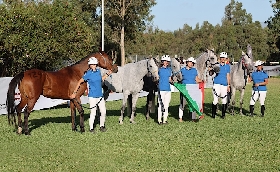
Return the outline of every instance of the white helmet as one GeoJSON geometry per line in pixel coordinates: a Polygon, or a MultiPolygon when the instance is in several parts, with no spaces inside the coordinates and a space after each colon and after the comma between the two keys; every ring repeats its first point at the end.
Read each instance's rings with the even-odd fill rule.
{"type": "Polygon", "coordinates": [[[225,57],[223,58],[227,58],[227,53],[225,52],[221,52],[220,54],[220,58],[225,57]]]}
{"type": "Polygon", "coordinates": [[[91,64],[96,64],[97,65],[98,64],[98,60],[94,57],[90,57],[92,58],[89,58],[88,62],[89,66],[91,64]]]}
{"type": "Polygon", "coordinates": [[[187,62],[191,62],[196,63],[196,60],[192,57],[189,58],[185,61],[187,62]]]}
{"type": "Polygon", "coordinates": [[[258,60],[255,62],[255,67],[259,66],[263,64],[262,61],[258,60]]]}
{"type": "Polygon", "coordinates": [[[170,62],[171,60],[170,56],[168,55],[164,55],[161,57],[161,61],[166,61],[170,62]]]}

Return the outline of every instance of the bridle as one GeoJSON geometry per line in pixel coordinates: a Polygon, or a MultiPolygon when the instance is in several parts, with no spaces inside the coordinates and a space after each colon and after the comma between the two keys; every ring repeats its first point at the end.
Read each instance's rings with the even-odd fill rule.
{"type": "Polygon", "coordinates": [[[104,61],[106,66],[107,66],[107,62],[113,66],[115,62],[114,60],[113,62],[113,59],[111,64],[110,61],[104,57],[102,53],[100,51],[99,53],[103,59],[103,61],[104,61]]]}
{"type": "MultiPolygon", "coordinates": [[[[176,76],[177,74],[181,72],[181,70],[179,70],[175,72],[173,72],[173,69],[172,71],[172,76],[176,76]]],[[[171,68],[172,69],[172,59],[169,64],[171,68]]]]}
{"type": "MultiPolygon", "coordinates": [[[[147,67],[148,75],[150,75],[151,77],[155,76],[152,74],[158,72],[157,70],[153,71],[150,70],[149,65],[149,60],[150,60],[152,59],[148,59],[146,60],[147,64],[146,63],[147,67]]],[[[155,59],[153,57],[153,59],[155,63],[155,59]]]]}

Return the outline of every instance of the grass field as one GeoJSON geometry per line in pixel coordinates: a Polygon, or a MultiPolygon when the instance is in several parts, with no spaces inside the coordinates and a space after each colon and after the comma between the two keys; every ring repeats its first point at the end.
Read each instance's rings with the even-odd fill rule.
{"type": "MultiPolygon", "coordinates": [[[[186,120],[182,123],[178,123],[178,115],[179,93],[173,93],[169,111],[168,125],[157,125],[155,113],[149,121],[145,121],[144,110],[145,98],[139,98],[137,108],[136,124],[130,124],[127,115],[122,126],[117,123],[120,113],[121,101],[107,102],[106,134],[98,131],[95,135],[88,132],[88,126],[89,110],[85,109],[85,118],[86,132],[82,134],[78,132],[72,132],[71,125],[70,110],[66,108],[58,108],[47,110],[35,111],[31,113],[29,124],[31,131],[31,136],[17,135],[13,126],[9,126],[5,115],[0,116],[0,127],[1,139],[0,150],[1,154],[0,167],[0,172],[21,171],[69,171],[73,172],[82,171],[269,171],[280,171],[280,119],[278,115],[280,111],[279,98],[280,78],[270,78],[266,102],[266,113],[264,118],[260,117],[260,106],[258,101],[255,107],[256,117],[242,116],[238,114],[233,116],[227,113],[224,120],[218,117],[214,120],[210,117],[212,97],[210,89],[206,89],[205,108],[205,118],[197,123],[186,120]]],[[[250,94],[250,83],[245,93],[244,112],[248,114],[250,94]]],[[[236,100],[240,97],[238,92],[236,100]]]]}

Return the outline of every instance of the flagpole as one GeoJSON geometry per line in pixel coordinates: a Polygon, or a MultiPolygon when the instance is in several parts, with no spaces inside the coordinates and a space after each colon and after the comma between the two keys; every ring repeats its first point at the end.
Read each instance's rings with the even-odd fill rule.
{"type": "Polygon", "coordinates": [[[102,39],[101,37],[102,41],[102,51],[104,51],[104,0],[102,0],[102,32],[101,30],[102,33],[101,35],[102,39]]]}

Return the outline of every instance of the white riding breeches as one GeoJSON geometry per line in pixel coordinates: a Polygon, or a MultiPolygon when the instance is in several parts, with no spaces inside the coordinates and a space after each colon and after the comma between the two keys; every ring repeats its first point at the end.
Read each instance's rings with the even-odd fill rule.
{"type": "Polygon", "coordinates": [[[256,101],[259,100],[260,104],[260,105],[264,105],[265,100],[267,91],[256,91],[252,90],[252,95],[250,101],[250,105],[255,105],[256,101]]]}
{"type": "Polygon", "coordinates": [[[90,117],[89,122],[90,129],[94,129],[93,127],[95,119],[97,106],[98,106],[101,114],[100,119],[100,127],[105,125],[106,112],[106,108],[104,99],[103,97],[101,101],[100,102],[101,97],[99,98],[97,98],[89,97],[89,101],[90,107],[95,107],[91,109],[90,117]],[[96,107],[96,105],[99,101],[99,103],[96,107]]]}
{"type": "Polygon", "coordinates": [[[220,97],[222,100],[222,104],[226,104],[227,102],[227,86],[222,85],[218,84],[214,84],[213,87],[212,91],[213,95],[213,103],[214,105],[218,104],[218,101],[220,97]]]}
{"type": "Polygon", "coordinates": [[[158,97],[158,122],[162,122],[162,115],[161,100],[162,102],[164,106],[164,110],[165,110],[163,114],[163,122],[166,122],[167,121],[168,113],[169,104],[171,100],[171,91],[160,91],[160,95],[161,99],[160,101],[159,96],[158,97]]]}

